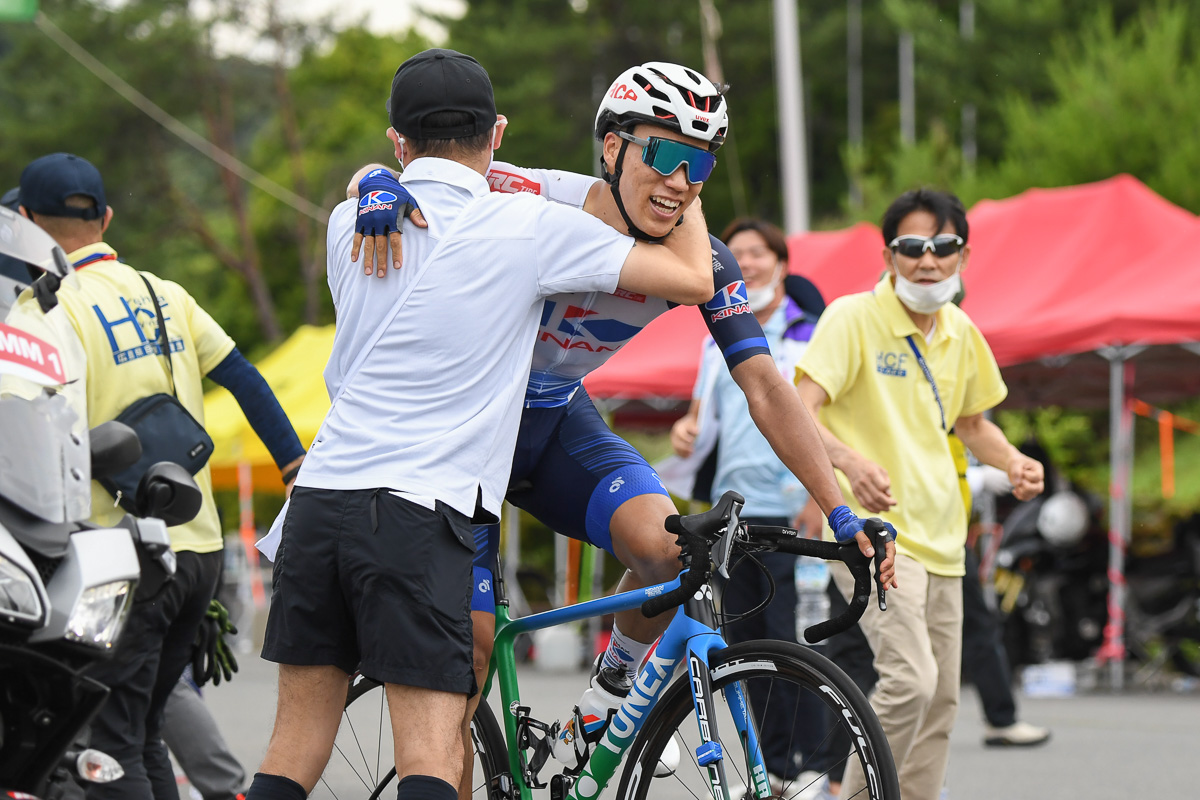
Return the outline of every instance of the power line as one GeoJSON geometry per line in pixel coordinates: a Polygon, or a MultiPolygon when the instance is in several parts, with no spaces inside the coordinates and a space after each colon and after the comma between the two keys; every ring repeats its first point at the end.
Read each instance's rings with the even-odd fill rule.
{"type": "Polygon", "coordinates": [[[55,25],[43,12],[39,11],[34,19],[35,26],[90,72],[109,86],[118,94],[174,135],[214,162],[299,212],[322,224],[327,224],[328,214],[321,208],[258,172],[192,130],[122,79],[55,25]]]}

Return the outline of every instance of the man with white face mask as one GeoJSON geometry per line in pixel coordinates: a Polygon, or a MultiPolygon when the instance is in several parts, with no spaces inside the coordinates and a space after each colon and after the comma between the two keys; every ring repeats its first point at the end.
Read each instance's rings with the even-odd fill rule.
{"type": "MultiPolygon", "coordinates": [[[[1026,500],[1043,491],[1042,465],[1020,454],[982,413],[1002,401],[1007,393],[991,351],[973,322],[951,301],[961,288],[960,274],[970,258],[966,212],[956,196],[929,190],[905,192],[889,208],[882,219],[886,273],[873,290],[837,299],[822,317],[795,372],[801,399],[818,420],[821,435],[855,513],[877,513],[905,533],[897,542],[897,589],[889,594],[887,626],[877,608],[869,607],[860,624],[874,652],[874,665],[881,678],[871,700],[891,744],[905,800],[937,800],[944,781],[959,692],[966,512],[947,435],[954,430],[980,462],[1005,470],[1019,499],[1026,500]]],[[[852,797],[865,785],[861,770],[848,767],[840,796],[852,797]]],[[[853,582],[835,564],[832,576],[842,594],[848,596],[853,582]]]]}

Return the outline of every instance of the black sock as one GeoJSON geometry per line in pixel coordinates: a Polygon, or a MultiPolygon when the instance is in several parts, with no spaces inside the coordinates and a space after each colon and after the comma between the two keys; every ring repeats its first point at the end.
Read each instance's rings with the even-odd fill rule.
{"type": "Polygon", "coordinates": [[[409,775],[400,781],[397,788],[397,800],[457,800],[458,792],[456,788],[440,778],[424,775],[409,775]]]}
{"type": "Polygon", "coordinates": [[[308,795],[300,784],[287,777],[259,772],[255,774],[251,785],[246,794],[247,800],[306,800],[308,795]]]}

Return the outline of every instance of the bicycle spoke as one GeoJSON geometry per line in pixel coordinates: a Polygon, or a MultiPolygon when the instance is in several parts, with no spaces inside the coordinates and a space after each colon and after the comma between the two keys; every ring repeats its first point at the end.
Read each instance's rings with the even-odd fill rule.
{"type": "MultiPolygon", "coordinates": [[[[349,729],[364,765],[364,769],[370,779],[370,784],[360,775],[358,776],[365,786],[370,789],[372,784],[377,782],[377,776],[371,770],[371,766],[362,746],[358,733],[353,724],[346,715],[347,726],[349,729]]],[[[350,764],[350,759],[342,753],[344,759],[350,764]]],[[[341,753],[341,747],[337,749],[341,753]]]]}
{"type": "MultiPolygon", "coordinates": [[[[677,771],[672,775],[678,785],[682,787],[696,800],[702,800],[701,795],[697,794],[682,778],[677,771]]],[[[702,774],[703,781],[701,785],[707,785],[707,776],[702,774]]],[[[693,758],[693,762],[696,766],[698,771],[703,772],[693,758]]],[[[704,797],[711,798],[710,794],[704,797]]]]}
{"type": "MultiPolygon", "coordinates": [[[[380,757],[383,740],[383,729],[384,707],[387,703],[381,701],[377,731],[376,748],[375,773],[372,776],[372,782],[377,784],[380,765],[380,757]]],[[[368,764],[368,772],[370,772],[370,767],[368,764]]]]}
{"type": "MultiPolygon", "coordinates": [[[[397,778],[393,766],[393,742],[385,691],[381,685],[356,687],[349,697],[334,744],[335,757],[331,759],[320,779],[320,790],[310,795],[315,800],[334,798],[386,798],[395,796],[397,778]],[[353,780],[344,774],[347,770],[355,776],[353,780]],[[376,737],[374,744],[369,741],[371,735],[376,737]]],[[[471,787],[470,797],[487,800],[496,772],[507,772],[505,744],[492,712],[477,711],[471,725],[469,746],[474,758],[473,776],[466,784],[471,787]]]]}
{"type": "MultiPolygon", "coordinates": [[[[755,797],[755,785],[767,780],[769,797],[778,800],[796,800],[807,796],[843,763],[860,764],[879,778],[869,790],[855,794],[856,800],[899,800],[898,782],[884,734],[867,701],[848,678],[824,658],[797,645],[764,641],[732,646],[714,664],[714,695],[719,691],[722,701],[716,703],[709,719],[724,741],[724,771],[731,800],[755,797]],[[761,774],[768,754],[779,773],[761,774]],[[842,732],[847,735],[846,751],[840,751],[842,732]],[[833,742],[839,751],[829,751],[833,742]]],[[[639,800],[702,800],[712,794],[709,770],[701,766],[689,745],[691,769],[681,765],[672,782],[639,780],[631,784],[634,775],[648,775],[672,737],[695,744],[698,737],[691,685],[680,680],[661,701],[667,703],[642,732],[631,753],[636,769],[626,768],[618,796],[639,800]]]]}

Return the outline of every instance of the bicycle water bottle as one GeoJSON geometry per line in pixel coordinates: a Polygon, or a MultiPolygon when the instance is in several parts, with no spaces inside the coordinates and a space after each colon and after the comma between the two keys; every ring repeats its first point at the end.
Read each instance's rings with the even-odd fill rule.
{"type": "Polygon", "coordinates": [[[796,640],[805,645],[804,630],[829,618],[830,602],[827,591],[830,576],[828,564],[823,560],[806,557],[800,557],[795,560],[794,577],[797,600],[796,611],[796,640]]]}
{"type": "MultiPolygon", "coordinates": [[[[631,688],[631,682],[622,668],[603,667],[591,679],[589,687],[578,702],[579,716],[583,723],[583,741],[589,745],[599,740],[608,721],[610,712],[616,710],[625,700],[631,688]]],[[[580,760],[576,742],[579,732],[575,730],[576,719],[573,715],[563,726],[553,744],[552,751],[555,758],[565,766],[575,768],[580,760]]],[[[586,751],[586,747],[580,746],[580,750],[586,751]]]]}

